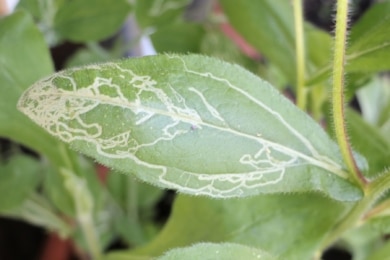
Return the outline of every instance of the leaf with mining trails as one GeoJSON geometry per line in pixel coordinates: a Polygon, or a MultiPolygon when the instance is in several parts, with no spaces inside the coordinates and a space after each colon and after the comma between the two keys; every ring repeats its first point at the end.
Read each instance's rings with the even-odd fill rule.
{"type": "Polygon", "coordinates": [[[272,256],[266,252],[262,250],[255,248],[233,243],[200,243],[184,248],[177,248],[165,253],[164,256],[158,257],[157,260],[165,260],[188,259],[200,260],[207,259],[218,259],[233,260],[237,259],[256,260],[276,260],[277,258],[272,256]]]}
{"type": "MultiPolygon", "coordinates": [[[[18,108],[53,135],[70,144],[75,149],[95,158],[100,162],[121,171],[134,174],[145,181],[161,187],[174,189],[183,193],[223,198],[232,197],[242,197],[264,193],[321,191],[331,197],[340,200],[356,200],[361,198],[361,191],[349,181],[338,148],[317,123],[297,108],[270,85],[244,69],[215,59],[196,55],[159,55],[89,66],[63,71],[37,82],[24,93],[18,104],[18,108]]],[[[359,158],[358,162],[361,166],[364,161],[359,158]]]]}

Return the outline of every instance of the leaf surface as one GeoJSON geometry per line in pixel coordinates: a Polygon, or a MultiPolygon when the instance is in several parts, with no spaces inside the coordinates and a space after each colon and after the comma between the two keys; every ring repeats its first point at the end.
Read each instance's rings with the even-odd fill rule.
{"type": "Polygon", "coordinates": [[[383,136],[378,129],[368,123],[362,119],[360,115],[350,109],[347,113],[347,119],[349,132],[351,140],[353,146],[356,150],[367,158],[369,166],[369,177],[372,177],[380,173],[388,167],[390,166],[390,144],[383,136]]]}
{"type": "Polygon", "coordinates": [[[219,244],[213,243],[200,243],[189,247],[183,248],[177,248],[169,251],[162,256],[157,258],[159,260],[194,259],[194,260],[215,259],[234,260],[238,259],[255,260],[276,260],[276,258],[271,256],[267,253],[263,251],[258,249],[245,246],[239,244],[229,243],[223,243],[219,244]]]}
{"type": "Polygon", "coordinates": [[[0,192],[2,199],[0,199],[0,211],[6,211],[20,206],[34,190],[37,186],[40,179],[39,176],[39,172],[40,166],[39,162],[26,156],[17,155],[19,156],[14,156],[4,165],[0,164],[0,192]]]}
{"type": "Polygon", "coordinates": [[[61,160],[55,151],[58,144],[56,140],[32,122],[24,115],[16,109],[17,100],[28,86],[43,77],[53,73],[53,67],[49,52],[42,35],[34,24],[30,16],[24,12],[18,11],[13,14],[0,19],[0,121],[0,136],[12,139],[50,157],[53,161],[60,162],[61,160]]]}
{"type": "MultiPolygon", "coordinates": [[[[135,174],[143,180],[161,187],[174,189],[188,194],[205,195],[221,198],[250,196],[263,193],[320,191],[338,200],[358,200],[361,196],[360,190],[346,180],[348,176],[345,171],[338,148],[318,124],[297,108],[266,82],[241,68],[215,59],[194,55],[159,55],[67,70],[53,75],[33,85],[20,100],[18,108],[53,135],[70,144],[75,149],[95,158],[100,162],[121,171],[135,174]]],[[[365,161],[359,160],[361,166],[365,161]]]]}
{"type": "Polygon", "coordinates": [[[220,2],[223,9],[232,26],[243,36],[248,43],[252,45],[262,54],[277,66],[290,81],[294,83],[295,73],[292,69],[295,65],[295,60],[294,55],[295,51],[294,42],[294,24],[292,7],[288,1],[274,0],[255,1],[247,0],[236,1],[222,0],[220,2]]]}
{"type": "MultiPolygon", "coordinates": [[[[367,11],[364,15],[352,28],[350,35],[350,41],[346,56],[346,70],[348,73],[365,72],[376,72],[390,69],[390,36],[388,32],[388,29],[390,25],[390,2],[377,3],[367,11]]],[[[307,84],[311,85],[317,82],[325,80],[331,75],[331,67],[329,63],[316,71],[308,80],[307,84]]]]}
{"type": "Polygon", "coordinates": [[[290,260],[311,259],[317,247],[324,236],[349,206],[324,197],[317,194],[296,194],[292,195],[274,195],[225,200],[217,200],[206,198],[180,195],[176,200],[169,220],[159,235],[147,245],[133,250],[112,252],[107,259],[125,259],[129,256],[136,257],[151,257],[158,256],[172,248],[188,246],[200,242],[231,242],[262,249],[283,259],[290,260]]]}
{"type": "Polygon", "coordinates": [[[102,40],[116,33],[124,23],[126,18],[130,11],[131,7],[127,0],[118,0],[114,1],[108,0],[84,0],[82,1],[71,1],[61,5],[55,16],[54,23],[54,27],[62,37],[77,42],[97,41],[102,40]]]}

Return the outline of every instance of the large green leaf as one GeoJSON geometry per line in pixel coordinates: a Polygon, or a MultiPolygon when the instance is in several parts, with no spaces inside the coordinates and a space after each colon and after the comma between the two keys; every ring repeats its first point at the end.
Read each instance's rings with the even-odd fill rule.
{"type": "Polygon", "coordinates": [[[347,206],[316,194],[280,195],[260,196],[242,199],[216,200],[200,197],[180,196],[176,199],[170,219],[160,234],[151,242],[145,246],[134,250],[112,252],[107,259],[130,259],[138,257],[149,257],[158,256],[172,248],[188,246],[200,242],[232,242],[263,249],[274,255],[278,255],[282,259],[311,259],[324,236],[343,213],[347,206]]]}
{"type": "MultiPolygon", "coordinates": [[[[53,73],[53,68],[48,48],[44,42],[42,35],[36,27],[30,17],[24,12],[19,11],[0,20],[0,64],[1,68],[0,73],[0,135],[11,139],[29,147],[41,154],[47,156],[56,167],[75,167],[75,171],[81,175],[88,175],[84,171],[83,164],[79,162],[75,153],[69,151],[61,143],[35,124],[20,112],[16,108],[17,100],[25,89],[35,81],[49,74],[53,73]]],[[[45,190],[51,190],[56,194],[59,201],[66,201],[68,197],[66,193],[60,193],[59,186],[63,186],[62,178],[56,171],[52,171],[46,180],[54,186],[45,187],[45,190]]],[[[99,197],[96,181],[92,183],[91,176],[88,183],[89,187],[94,187],[93,192],[97,202],[99,197]]],[[[67,208],[66,213],[70,213],[70,207],[66,207],[59,206],[60,209],[67,208]]],[[[57,207],[57,200],[54,201],[57,207]]]]}
{"type": "Polygon", "coordinates": [[[258,249],[245,246],[239,244],[229,243],[223,243],[219,244],[213,243],[200,243],[194,245],[190,247],[173,249],[166,253],[162,257],[156,258],[159,260],[171,260],[190,259],[197,260],[214,259],[235,260],[239,259],[254,260],[276,260],[277,258],[272,256],[267,253],[263,251],[258,249]]]}
{"type": "Polygon", "coordinates": [[[55,16],[54,23],[55,28],[62,37],[77,42],[95,41],[102,40],[116,33],[124,23],[130,11],[131,7],[127,0],[84,0],[82,1],[71,1],[63,4],[59,9],[55,16]]]}
{"type": "Polygon", "coordinates": [[[41,34],[34,24],[30,16],[23,12],[19,11],[9,16],[0,19],[0,121],[0,136],[6,137],[28,146],[39,152],[43,153],[50,157],[53,161],[59,162],[60,159],[55,151],[58,143],[55,139],[34,124],[25,116],[16,109],[17,100],[25,89],[34,82],[47,75],[53,73],[53,67],[48,49],[41,34]]]}
{"type": "Polygon", "coordinates": [[[338,149],[319,125],[285,98],[270,85],[242,68],[215,59],[194,55],[183,56],[175,55],[163,55],[125,60],[63,71],[38,82],[29,89],[20,100],[19,108],[33,120],[59,139],[70,144],[75,149],[95,158],[100,162],[121,171],[135,174],[143,180],[162,187],[175,189],[185,193],[223,198],[248,196],[263,193],[319,191],[338,200],[358,200],[361,196],[361,191],[350,183],[338,149]]]}

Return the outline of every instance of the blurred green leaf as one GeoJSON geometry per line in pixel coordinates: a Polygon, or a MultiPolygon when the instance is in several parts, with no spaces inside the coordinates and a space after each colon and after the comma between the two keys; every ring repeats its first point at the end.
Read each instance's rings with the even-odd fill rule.
{"type": "Polygon", "coordinates": [[[149,184],[140,182],[134,179],[134,177],[119,173],[115,172],[109,172],[107,179],[107,187],[108,189],[116,200],[121,206],[121,207],[125,208],[129,205],[130,201],[135,200],[137,206],[141,209],[149,209],[153,208],[154,204],[159,200],[164,192],[163,190],[150,185],[149,184]],[[134,198],[129,196],[134,195],[134,198]]]}
{"type": "Polygon", "coordinates": [[[390,241],[388,241],[381,247],[375,250],[367,259],[374,260],[382,260],[387,259],[390,255],[390,241]]]}
{"type": "Polygon", "coordinates": [[[369,165],[369,169],[368,176],[371,177],[380,173],[386,168],[390,166],[390,144],[375,127],[369,124],[361,118],[362,117],[352,110],[347,110],[347,118],[349,133],[352,144],[353,147],[367,159],[369,165]]]}
{"type": "Polygon", "coordinates": [[[261,1],[245,0],[235,1],[225,0],[221,0],[220,3],[232,26],[245,38],[248,43],[252,45],[263,55],[277,66],[289,80],[289,82],[295,83],[295,70],[291,69],[295,67],[295,48],[294,23],[292,7],[290,1],[280,0],[265,0],[261,1]]]}
{"type": "MultiPolygon", "coordinates": [[[[390,69],[390,36],[388,32],[388,29],[390,25],[390,2],[375,3],[352,28],[350,35],[350,41],[346,57],[346,70],[348,73],[355,72],[360,72],[371,73],[390,69]]],[[[331,73],[331,67],[329,63],[318,69],[308,80],[308,84],[311,85],[319,81],[327,79],[331,73]]]]}
{"type": "MultiPolygon", "coordinates": [[[[64,176],[58,172],[61,168],[57,168],[55,164],[53,167],[49,167],[45,173],[44,188],[45,193],[50,199],[57,209],[58,209],[70,216],[75,216],[76,213],[75,208],[75,201],[73,195],[66,186],[64,176]]],[[[74,169],[79,179],[85,182],[86,189],[92,196],[94,213],[98,213],[102,209],[104,201],[103,192],[96,171],[91,162],[73,153],[69,153],[70,159],[79,168],[74,169]]]]}
{"type": "MultiPolygon", "coordinates": [[[[347,180],[347,175],[337,146],[326,134],[320,126],[267,83],[241,68],[215,59],[194,55],[160,55],[97,65],[60,72],[33,85],[20,100],[19,108],[33,120],[53,135],[70,144],[75,149],[95,158],[100,162],[121,171],[134,174],[145,181],[161,187],[172,188],[185,193],[223,198],[248,196],[263,193],[319,191],[338,200],[352,201],[361,198],[361,191],[347,180]]],[[[359,160],[359,166],[364,167],[364,160],[359,160]]]]}
{"type": "Polygon", "coordinates": [[[124,23],[130,11],[131,7],[127,0],[117,0],[113,1],[109,0],[84,0],[82,1],[70,1],[60,7],[56,14],[54,22],[55,28],[61,36],[72,41],[77,42],[97,41],[105,39],[119,31],[120,28],[124,23]]]}
{"type": "Polygon", "coordinates": [[[39,173],[40,167],[40,163],[33,159],[26,156],[18,155],[12,157],[6,164],[0,164],[0,192],[2,199],[0,199],[0,211],[6,211],[20,206],[36,188],[41,178],[39,173]]]}
{"type": "Polygon", "coordinates": [[[239,259],[252,260],[276,260],[277,258],[271,256],[267,253],[261,250],[251,247],[244,246],[239,244],[229,243],[223,243],[219,244],[213,243],[200,243],[184,248],[179,248],[173,249],[165,253],[164,256],[156,258],[159,260],[178,260],[183,259],[204,260],[208,259],[210,260],[214,259],[235,260],[239,259]]]}
{"type": "Polygon", "coordinates": [[[191,0],[159,0],[157,1],[136,1],[135,8],[135,13],[138,25],[142,28],[153,27],[159,28],[167,25],[171,25],[179,21],[179,22],[183,20],[183,12],[191,0]]]}
{"type": "MultiPolygon", "coordinates": [[[[342,243],[353,253],[353,260],[369,260],[374,259],[368,256],[375,254],[381,247],[385,245],[385,241],[384,237],[390,232],[390,217],[385,216],[381,217],[374,218],[360,225],[356,228],[348,231],[343,235],[342,243]]],[[[383,260],[387,258],[377,258],[383,260]]]]}
{"type": "Polygon", "coordinates": [[[32,21],[31,17],[24,12],[18,11],[11,15],[0,19],[0,121],[0,136],[6,137],[30,147],[36,151],[45,154],[54,162],[60,163],[61,159],[56,151],[58,142],[16,109],[17,100],[25,89],[34,82],[47,75],[53,73],[53,67],[48,48],[44,41],[43,37],[32,21]]]}
{"type": "Polygon", "coordinates": [[[388,32],[388,29],[390,25],[390,2],[386,2],[382,3],[378,3],[368,10],[360,20],[353,26],[350,38],[350,46],[347,52],[347,71],[358,71],[373,72],[390,69],[390,36],[388,32]]]}
{"type": "Polygon", "coordinates": [[[203,27],[197,24],[181,22],[167,25],[159,29],[150,36],[153,43],[153,45],[157,52],[163,53],[165,52],[176,53],[180,53],[199,52],[201,42],[202,38],[205,33],[203,27]]]}
{"type": "Polygon", "coordinates": [[[151,224],[154,220],[155,214],[155,207],[158,201],[162,196],[165,191],[156,187],[140,182],[131,176],[115,172],[110,172],[107,177],[106,185],[108,190],[115,201],[115,205],[119,205],[114,216],[115,220],[114,227],[119,235],[128,243],[134,245],[144,244],[147,239],[146,226],[151,224]]]}
{"type": "MultiPolygon", "coordinates": [[[[240,65],[249,70],[257,74],[259,68],[258,64],[250,58],[245,55],[233,41],[220,31],[214,28],[209,28],[201,40],[200,51],[203,54],[210,56],[215,57],[228,62],[240,65]]],[[[271,68],[266,68],[269,70],[271,68]]]]}
{"type": "Polygon", "coordinates": [[[278,195],[260,196],[242,199],[216,200],[200,197],[180,196],[176,199],[170,219],[160,234],[151,242],[145,246],[131,251],[119,251],[109,254],[108,260],[121,259],[128,259],[124,256],[152,257],[160,255],[168,250],[178,247],[184,247],[200,242],[232,242],[254,247],[259,247],[283,259],[310,259],[324,236],[343,213],[345,208],[341,203],[333,201],[317,194],[288,195],[278,195]]]}
{"type": "Polygon", "coordinates": [[[331,62],[332,54],[331,50],[333,46],[332,45],[333,41],[331,36],[326,32],[319,29],[307,23],[305,26],[305,30],[304,32],[306,36],[307,59],[308,73],[314,72],[317,68],[327,65],[331,62]]]}

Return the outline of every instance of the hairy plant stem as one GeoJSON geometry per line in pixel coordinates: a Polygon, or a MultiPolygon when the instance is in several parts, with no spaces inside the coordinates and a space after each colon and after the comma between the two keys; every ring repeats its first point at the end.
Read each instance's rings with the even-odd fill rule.
{"type": "Polygon", "coordinates": [[[349,141],[345,124],[344,97],[344,85],[345,63],[345,53],[347,37],[348,11],[348,0],[338,0],[337,3],[336,26],[334,49],[333,72],[333,77],[332,82],[333,86],[332,93],[332,103],[333,123],[334,123],[336,139],[341,151],[343,159],[353,179],[359,186],[364,188],[367,183],[367,181],[358,168],[355,161],[349,141]]]}
{"type": "Polygon", "coordinates": [[[328,235],[322,243],[318,252],[322,252],[328,247],[334,243],[338,239],[339,239],[344,232],[362,223],[366,219],[365,215],[380,196],[390,189],[390,170],[389,170],[375,180],[368,184],[366,188],[366,193],[363,199],[356,203],[353,207],[348,213],[328,235]]]}
{"type": "Polygon", "coordinates": [[[293,5],[294,9],[295,31],[295,41],[296,63],[296,83],[297,105],[298,107],[305,111],[306,109],[306,99],[305,78],[305,63],[304,44],[303,21],[303,10],[302,0],[294,0],[293,5]]]}

